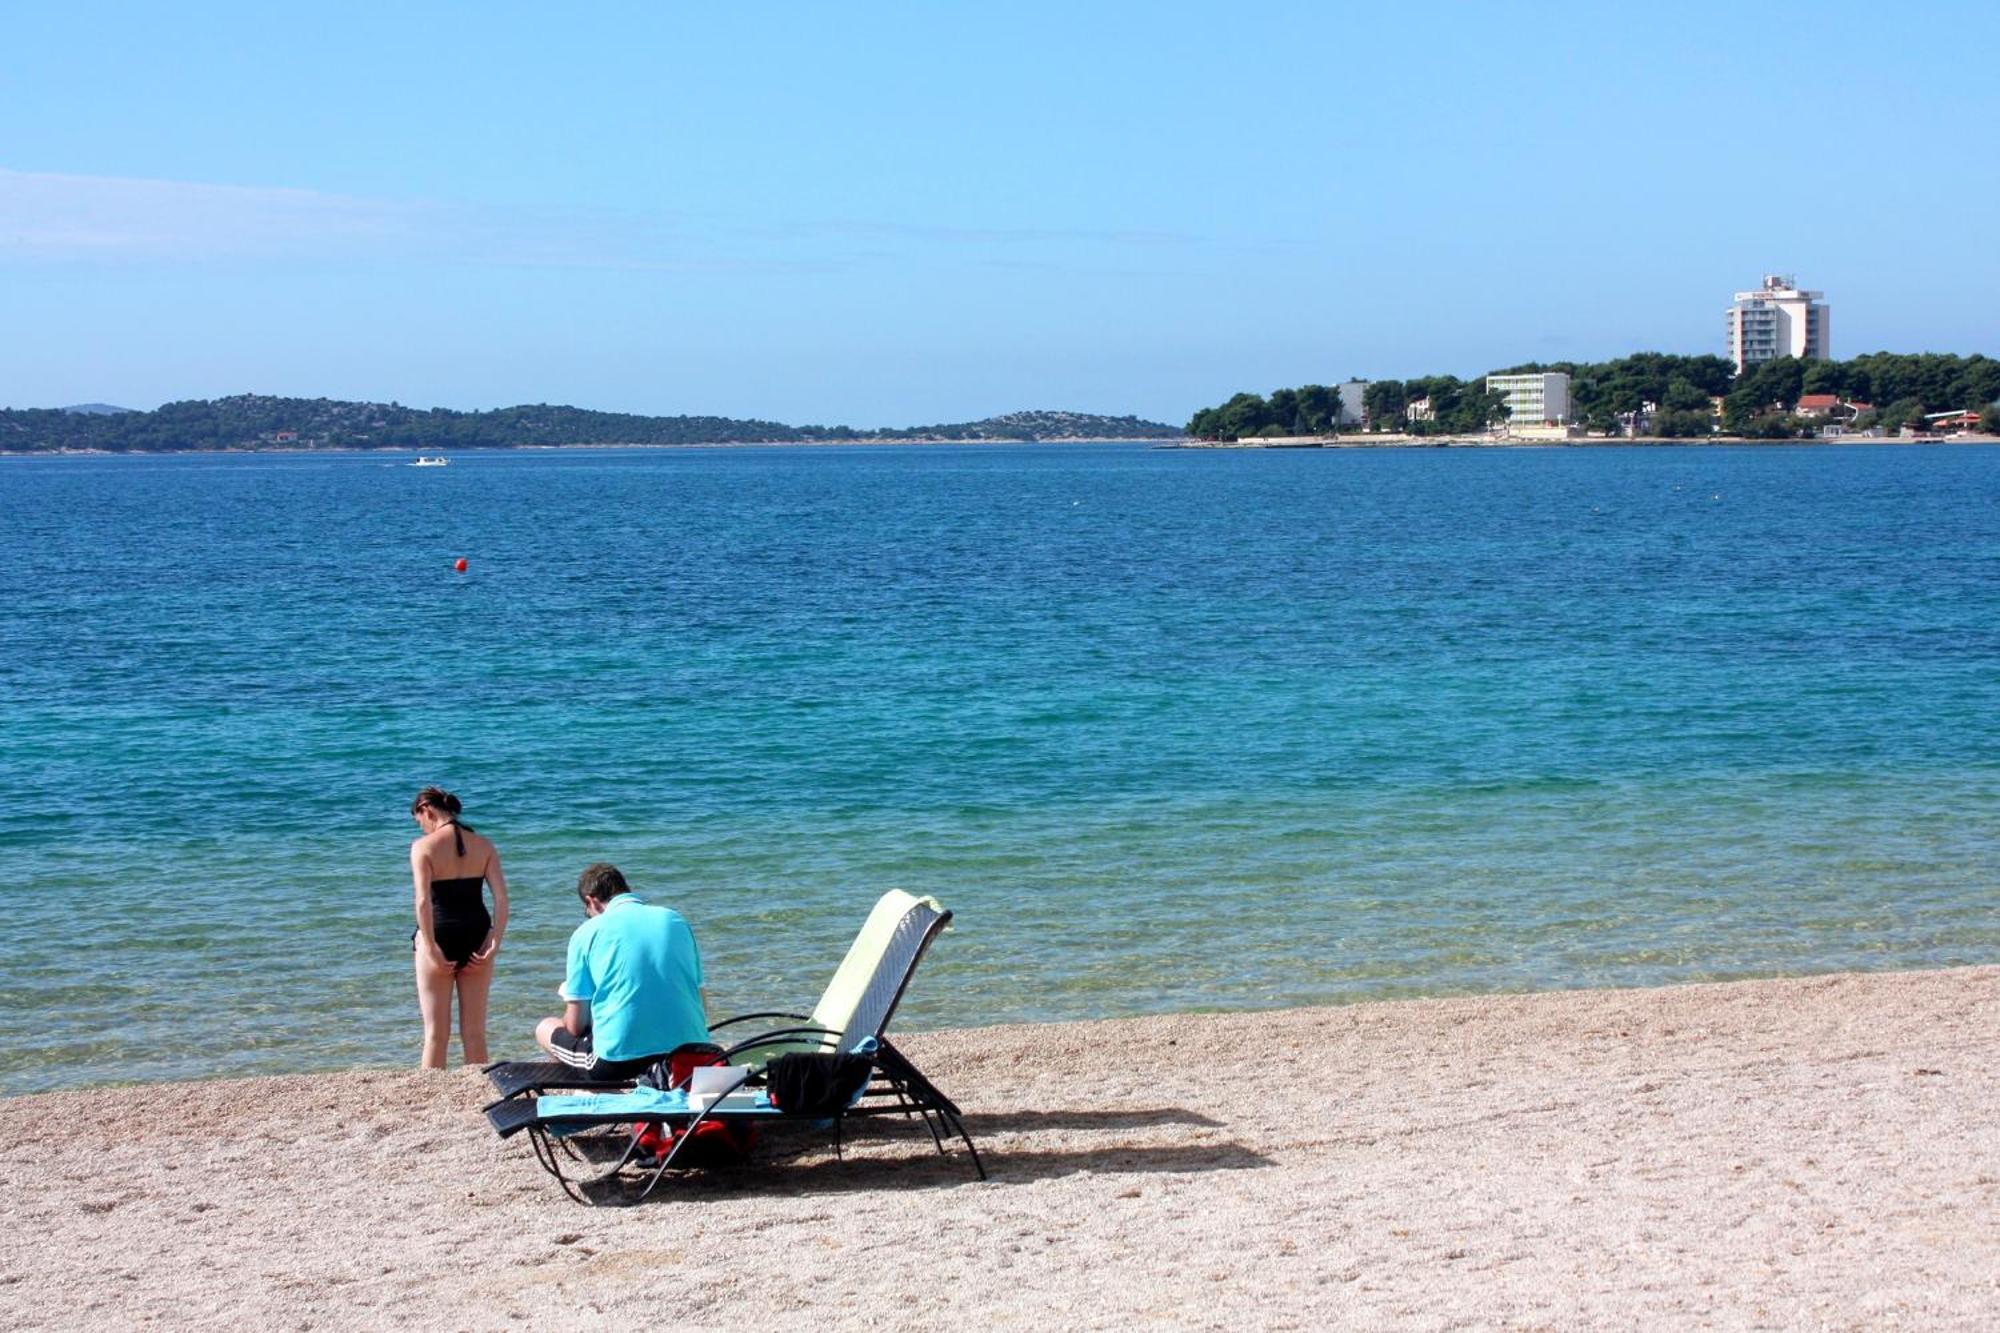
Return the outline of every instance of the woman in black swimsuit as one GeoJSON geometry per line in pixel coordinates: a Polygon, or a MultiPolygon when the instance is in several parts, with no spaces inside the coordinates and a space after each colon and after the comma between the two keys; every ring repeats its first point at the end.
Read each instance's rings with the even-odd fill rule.
{"type": "Polygon", "coordinates": [[[460,1037],[465,1063],[478,1064],[487,1061],[486,1022],[494,959],[505,931],[508,915],[506,885],[498,854],[491,841],[458,821],[462,805],[456,796],[437,787],[427,787],[416,795],[410,810],[423,832],[411,845],[410,859],[415,895],[414,968],[423,1027],[422,1068],[444,1069],[449,1041],[454,993],[458,1004],[460,1037]],[[491,888],[494,908],[489,916],[481,886],[491,888]]]}

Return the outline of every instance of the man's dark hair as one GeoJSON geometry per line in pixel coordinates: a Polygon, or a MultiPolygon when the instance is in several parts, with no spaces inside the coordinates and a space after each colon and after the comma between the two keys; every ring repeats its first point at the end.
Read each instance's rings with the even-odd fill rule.
{"type": "Polygon", "coordinates": [[[599,862],[587,866],[580,875],[577,887],[578,897],[604,904],[619,895],[630,892],[629,887],[619,870],[611,863],[599,862]]]}

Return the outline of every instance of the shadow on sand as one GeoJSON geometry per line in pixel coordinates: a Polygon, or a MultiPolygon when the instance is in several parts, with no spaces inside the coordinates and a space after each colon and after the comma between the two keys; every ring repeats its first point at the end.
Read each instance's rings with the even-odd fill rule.
{"type": "MultiPolygon", "coordinates": [[[[781,1197],[980,1185],[962,1144],[951,1143],[949,1156],[940,1154],[926,1133],[916,1125],[887,1120],[847,1138],[843,1155],[835,1158],[830,1135],[803,1129],[766,1135],[750,1163],[678,1173],[662,1182],[647,1202],[755,1193],[781,1197]]],[[[1087,1173],[1105,1175],[1193,1174],[1274,1166],[1273,1159],[1235,1142],[1212,1140],[1181,1145],[1108,1144],[1098,1147],[1037,1148],[1022,1140],[994,1143],[983,1136],[1061,1129],[1111,1131],[1177,1126],[1221,1128],[1223,1123],[1180,1108],[1153,1108],[1137,1110],[1019,1112],[966,1117],[989,1177],[987,1184],[1006,1186],[1087,1173]]],[[[614,1183],[600,1187],[603,1202],[617,1199],[624,1186],[614,1183]]],[[[597,1151],[578,1142],[589,1157],[597,1151]]]]}
{"type": "Polygon", "coordinates": [[[1163,1107],[1119,1110],[1056,1110],[974,1114],[966,1117],[967,1128],[977,1136],[982,1133],[1034,1132],[1041,1130],[1071,1129],[1078,1130],[1116,1130],[1139,1129],[1170,1125],[1221,1128],[1224,1123],[1182,1108],[1163,1107]]]}

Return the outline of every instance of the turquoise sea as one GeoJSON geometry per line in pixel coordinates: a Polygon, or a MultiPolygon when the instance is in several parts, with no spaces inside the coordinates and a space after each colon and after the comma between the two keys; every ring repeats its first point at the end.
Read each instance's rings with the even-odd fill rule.
{"type": "Polygon", "coordinates": [[[810,1004],[875,896],[892,885],[937,894],[958,916],[913,986],[900,1023],[914,1027],[2000,961],[2000,449],[1947,447],[1181,452],[1126,445],[465,453],[440,470],[375,455],[0,459],[0,1007],[0,1089],[416,1061],[406,805],[425,782],[453,787],[505,855],[516,911],[495,984],[495,1053],[522,1052],[557,983],[581,865],[607,858],[694,923],[721,1008],[810,1004]]]}

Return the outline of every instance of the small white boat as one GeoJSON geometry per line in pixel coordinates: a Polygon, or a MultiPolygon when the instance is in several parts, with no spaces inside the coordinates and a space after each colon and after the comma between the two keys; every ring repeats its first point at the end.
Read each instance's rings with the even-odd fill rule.
{"type": "Polygon", "coordinates": [[[415,467],[443,467],[449,465],[449,459],[441,455],[436,457],[422,456],[409,465],[415,467]]]}

